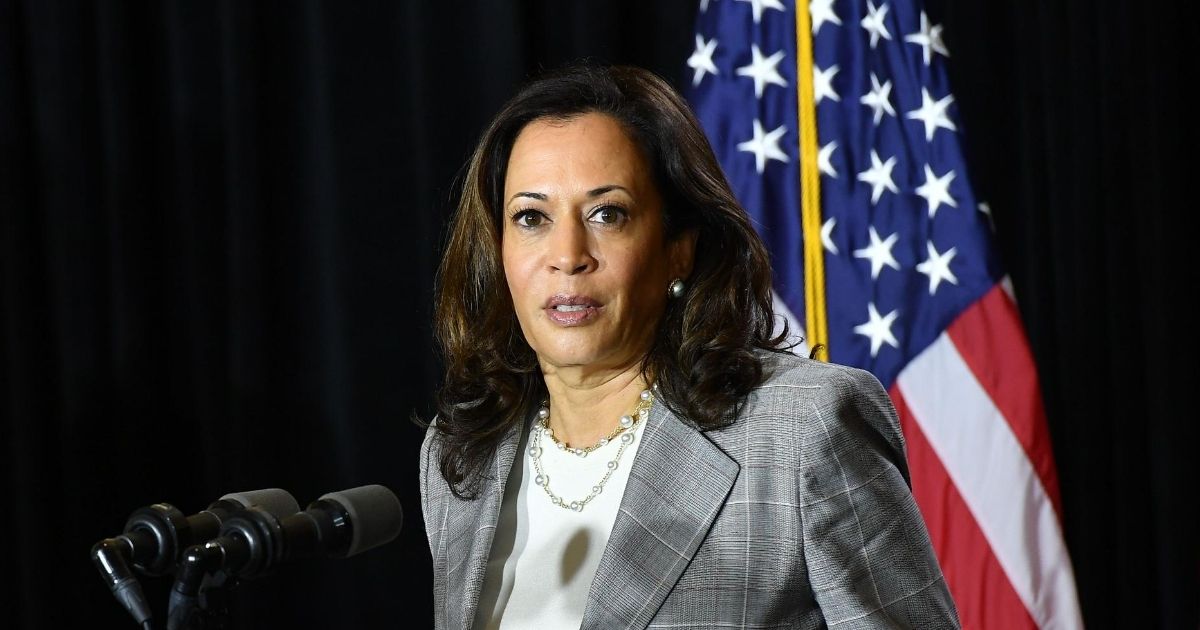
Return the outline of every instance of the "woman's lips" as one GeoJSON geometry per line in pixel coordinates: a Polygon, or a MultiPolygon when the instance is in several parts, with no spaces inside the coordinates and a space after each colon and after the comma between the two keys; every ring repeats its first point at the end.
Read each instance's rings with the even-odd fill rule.
{"type": "Polygon", "coordinates": [[[556,295],[549,299],[543,309],[549,320],[561,326],[576,326],[584,324],[592,320],[598,315],[601,305],[595,300],[587,296],[571,295],[556,295]]]}
{"type": "Polygon", "coordinates": [[[595,307],[586,306],[584,307],[578,307],[573,310],[560,310],[556,308],[549,308],[545,309],[548,318],[553,322],[562,326],[575,326],[583,324],[591,320],[597,315],[599,308],[595,307]]]}

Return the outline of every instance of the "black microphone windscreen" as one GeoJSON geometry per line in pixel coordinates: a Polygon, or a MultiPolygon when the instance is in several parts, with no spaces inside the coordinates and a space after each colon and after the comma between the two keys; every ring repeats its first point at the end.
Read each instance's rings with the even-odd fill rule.
{"type": "Polygon", "coordinates": [[[381,485],[368,485],[323,495],[317,500],[331,500],[339,504],[346,510],[352,524],[352,539],[346,557],[380,546],[394,539],[401,530],[403,519],[402,508],[399,500],[393,492],[381,485]]]}
{"type": "Polygon", "coordinates": [[[260,490],[230,493],[223,496],[218,500],[231,500],[237,502],[244,508],[256,506],[266,511],[276,517],[281,518],[295,514],[300,511],[299,504],[292,494],[285,490],[276,488],[269,488],[260,490]]]}

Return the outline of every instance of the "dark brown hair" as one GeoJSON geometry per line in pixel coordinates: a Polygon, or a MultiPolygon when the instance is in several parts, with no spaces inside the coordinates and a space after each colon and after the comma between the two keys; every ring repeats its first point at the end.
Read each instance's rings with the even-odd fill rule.
{"type": "Polygon", "coordinates": [[[537,119],[568,120],[586,113],[601,113],[616,119],[645,153],[663,202],[664,223],[668,240],[692,230],[698,233],[693,270],[683,297],[669,301],[641,370],[657,384],[659,399],[683,419],[704,430],[730,424],[745,396],[765,379],[757,349],[776,350],[783,344],[784,334],[774,338],[769,255],[733,195],[700,125],[683,99],[661,78],[640,68],[580,65],[550,73],[526,85],[498,114],[483,135],[467,167],[463,189],[437,277],[434,332],[445,362],[445,378],[436,400],[440,470],[457,497],[474,497],[501,440],[546,394],[536,358],[521,332],[504,276],[501,255],[503,190],[509,153],[521,129],[537,119]]]}

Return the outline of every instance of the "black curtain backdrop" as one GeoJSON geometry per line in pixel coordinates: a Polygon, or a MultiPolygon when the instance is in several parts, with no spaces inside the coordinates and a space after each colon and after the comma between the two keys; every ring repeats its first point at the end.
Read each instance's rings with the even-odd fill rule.
{"type": "MultiPolygon", "coordinates": [[[[155,2],[0,1],[0,463],[2,574],[0,628],[132,627],[87,559],[91,544],[119,532],[132,509],[166,501],[191,514],[228,491],[282,486],[306,503],[324,492],[370,483],[388,484],[402,498],[407,522],[399,541],[350,560],[298,564],[235,591],[235,628],[422,627],[431,624],[430,560],[419,509],[416,457],[422,433],[409,419],[427,416],[439,375],[430,335],[432,281],[460,168],[489,117],[536,70],[583,57],[644,65],[682,86],[696,8],[692,0],[353,3],[155,2]]],[[[1186,47],[1197,40],[1195,17],[1181,5],[1084,0],[963,3],[930,0],[928,14],[946,27],[952,78],[977,188],[990,204],[1040,370],[1064,500],[1064,524],[1088,626],[1197,628],[1198,583],[1194,397],[1195,318],[1182,297],[1196,288],[1194,203],[1185,200],[1195,181],[1186,149],[1195,146],[1194,110],[1183,94],[1196,72],[1186,47]]],[[[161,619],[167,582],[144,579],[161,619]]]]}

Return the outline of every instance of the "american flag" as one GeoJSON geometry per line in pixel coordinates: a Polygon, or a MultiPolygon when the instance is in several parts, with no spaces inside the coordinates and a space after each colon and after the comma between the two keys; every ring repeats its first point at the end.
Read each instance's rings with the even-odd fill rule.
{"type": "Polygon", "coordinates": [[[781,0],[702,0],[698,16],[694,50],[688,61],[689,99],[702,122],[736,195],[750,214],[772,254],[777,308],[810,343],[824,343],[831,361],[871,370],[888,390],[901,416],[916,497],[965,628],[1082,628],[1071,564],[1062,534],[1059,490],[1035,369],[1007,278],[993,248],[990,210],[974,195],[961,146],[962,127],[948,83],[942,26],[932,23],[917,0],[812,0],[804,12],[781,0]]]}

